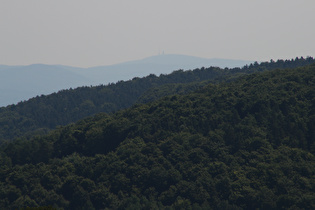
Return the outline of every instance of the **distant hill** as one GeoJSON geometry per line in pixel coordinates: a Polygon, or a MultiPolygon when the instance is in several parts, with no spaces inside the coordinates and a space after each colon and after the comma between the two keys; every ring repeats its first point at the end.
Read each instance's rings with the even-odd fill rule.
{"type": "Polygon", "coordinates": [[[150,74],[160,75],[161,74],[168,74],[175,70],[184,69],[182,70],[187,70],[204,67],[210,67],[210,66],[223,68],[228,67],[226,68],[242,67],[253,62],[253,61],[236,60],[226,59],[210,59],[191,56],[184,55],[170,54],[165,54],[161,55],[153,56],[139,60],[127,62],[109,66],[103,66],[93,67],[86,69],[81,69],[80,71],[74,70],[84,76],[93,80],[95,85],[101,84],[105,84],[109,82],[116,82],[120,80],[127,80],[136,77],[141,77],[146,76],[150,74]]]}
{"type": "Polygon", "coordinates": [[[134,77],[142,77],[151,74],[168,74],[175,70],[182,69],[192,69],[202,67],[216,66],[221,67],[240,67],[250,63],[250,61],[245,61],[222,59],[207,59],[190,56],[180,55],[161,55],[154,56],[140,60],[127,62],[108,66],[102,66],[87,68],[80,68],[68,66],[36,64],[25,66],[12,66],[0,65],[0,107],[19,102],[42,94],[46,95],[64,89],[74,88],[82,86],[86,86],[113,83],[118,81],[131,79],[134,77]]]}
{"type": "Polygon", "coordinates": [[[22,101],[38,95],[54,93],[62,89],[68,89],[72,87],[76,87],[84,85],[88,85],[93,82],[85,77],[72,71],[67,68],[60,66],[37,64],[26,66],[0,66],[0,106],[4,106],[22,101]]]}

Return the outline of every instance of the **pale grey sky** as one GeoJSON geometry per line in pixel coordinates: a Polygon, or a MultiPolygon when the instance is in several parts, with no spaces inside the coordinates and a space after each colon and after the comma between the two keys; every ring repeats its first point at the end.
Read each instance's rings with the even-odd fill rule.
{"type": "Polygon", "coordinates": [[[102,65],[108,65],[155,55],[163,51],[168,54],[182,54],[208,58],[222,58],[264,61],[263,60],[292,58],[298,56],[315,56],[315,0],[309,0],[0,0],[0,64],[15,65],[23,65],[35,63],[58,64],[86,67],[102,65]]]}

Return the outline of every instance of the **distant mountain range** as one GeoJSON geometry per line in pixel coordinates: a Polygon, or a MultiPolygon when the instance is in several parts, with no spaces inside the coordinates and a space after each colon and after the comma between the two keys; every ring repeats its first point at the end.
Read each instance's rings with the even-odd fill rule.
{"type": "Polygon", "coordinates": [[[159,55],[150,57],[140,60],[126,62],[108,66],[101,66],[86,68],[71,67],[71,66],[56,65],[34,64],[26,66],[14,66],[0,65],[0,106],[4,106],[22,101],[39,95],[52,93],[64,89],[74,88],[82,86],[86,86],[103,84],[114,83],[120,80],[128,80],[137,77],[142,77],[151,74],[157,75],[170,73],[175,70],[182,69],[186,70],[195,68],[215,66],[223,68],[241,67],[252,62],[252,61],[221,59],[209,59],[183,55],[170,54],[168,55],[159,55]]]}

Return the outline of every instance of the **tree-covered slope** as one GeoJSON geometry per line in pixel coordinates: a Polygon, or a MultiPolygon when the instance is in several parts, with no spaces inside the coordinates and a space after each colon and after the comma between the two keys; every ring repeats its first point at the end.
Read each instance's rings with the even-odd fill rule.
{"type": "Polygon", "coordinates": [[[28,206],[52,206],[65,209],[144,208],[150,209],[154,208],[233,209],[315,209],[315,134],[315,66],[313,66],[289,70],[275,70],[246,76],[229,83],[211,84],[193,93],[186,95],[174,95],[143,105],[136,105],[131,108],[110,115],[100,114],[61,128],[43,137],[35,137],[27,141],[22,139],[2,147],[0,178],[0,208],[16,208],[28,206]]]}
{"type": "Polygon", "coordinates": [[[248,74],[259,71],[263,71],[278,68],[293,68],[310,64],[315,61],[311,56],[307,58],[297,58],[294,60],[282,60],[252,64],[243,68],[223,69],[212,67],[186,71],[180,70],[168,75],[160,75],[159,77],[152,75],[142,78],[135,78],[129,81],[121,81],[115,84],[104,85],[93,87],[83,87],[75,89],[65,90],[46,96],[39,96],[18,104],[0,108],[0,143],[5,140],[9,140],[19,136],[32,135],[36,133],[42,134],[59,125],[65,125],[95,114],[101,112],[109,113],[132,106],[133,104],[146,102],[154,100],[166,95],[177,93],[186,93],[191,92],[209,83],[217,83],[232,80],[244,74],[248,74]]]}

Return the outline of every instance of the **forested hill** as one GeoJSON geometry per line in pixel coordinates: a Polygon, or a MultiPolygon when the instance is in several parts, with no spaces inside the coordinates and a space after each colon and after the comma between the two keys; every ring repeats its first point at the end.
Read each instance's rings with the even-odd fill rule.
{"type": "Polygon", "coordinates": [[[186,71],[180,70],[168,75],[160,75],[159,77],[152,75],[142,78],[135,78],[129,81],[122,81],[112,84],[93,87],[83,87],[75,89],[65,90],[46,96],[39,96],[18,104],[0,108],[0,144],[5,140],[9,140],[20,136],[37,134],[43,134],[59,125],[64,125],[95,114],[101,112],[109,113],[129,107],[138,102],[146,102],[154,100],[166,95],[177,93],[187,93],[193,91],[210,82],[217,83],[234,79],[240,75],[279,68],[293,68],[308,65],[315,62],[312,57],[305,58],[301,57],[296,59],[265,62],[258,64],[257,62],[242,68],[227,69],[222,69],[214,67],[204,68],[186,71]]]}
{"type": "Polygon", "coordinates": [[[3,147],[0,162],[0,208],[11,209],[29,206],[52,206],[56,208],[75,209],[163,209],[167,207],[176,209],[315,209],[315,65],[295,69],[275,70],[248,75],[228,83],[210,84],[194,93],[169,96],[159,100],[120,111],[110,115],[100,114],[58,129],[46,136],[34,137],[30,140],[18,140],[3,147]]]}

